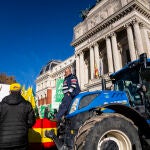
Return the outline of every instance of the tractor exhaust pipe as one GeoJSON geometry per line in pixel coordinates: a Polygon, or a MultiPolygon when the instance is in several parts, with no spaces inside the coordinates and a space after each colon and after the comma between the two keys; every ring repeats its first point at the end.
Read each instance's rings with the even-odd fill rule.
{"type": "Polygon", "coordinates": [[[106,90],[106,81],[103,77],[101,81],[102,86],[102,90],[106,90]]]}
{"type": "Polygon", "coordinates": [[[142,54],[141,54],[139,58],[141,66],[142,64],[145,69],[147,66],[147,55],[148,54],[144,53],[142,54]]]}

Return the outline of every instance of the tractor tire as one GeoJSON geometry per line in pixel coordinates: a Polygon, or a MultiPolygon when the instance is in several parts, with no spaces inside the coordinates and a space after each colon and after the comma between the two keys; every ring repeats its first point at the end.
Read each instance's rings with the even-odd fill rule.
{"type": "Polygon", "coordinates": [[[74,149],[77,150],[142,150],[140,141],[137,129],[133,122],[127,118],[119,114],[105,114],[103,115],[94,117],[86,121],[79,129],[78,133],[75,138],[74,145],[74,149]]]}

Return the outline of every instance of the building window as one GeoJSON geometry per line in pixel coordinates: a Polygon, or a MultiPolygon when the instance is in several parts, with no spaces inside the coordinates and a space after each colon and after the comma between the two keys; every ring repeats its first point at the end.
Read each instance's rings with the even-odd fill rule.
{"type": "Polygon", "coordinates": [[[46,104],[47,96],[45,93],[44,104],[46,104]]]}

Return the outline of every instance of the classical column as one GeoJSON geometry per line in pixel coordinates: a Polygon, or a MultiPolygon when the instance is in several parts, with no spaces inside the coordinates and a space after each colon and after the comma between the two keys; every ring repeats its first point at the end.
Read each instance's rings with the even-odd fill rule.
{"type": "Polygon", "coordinates": [[[139,24],[136,19],[135,21],[134,19],[133,24],[133,26],[135,35],[135,39],[137,47],[138,55],[142,54],[143,53],[144,53],[143,45],[142,40],[140,29],[139,24]]]}
{"type": "Polygon", "coordinates": [[[76,54],[75,61],[76,59],[76,75],[79,81],[80,84],[80,59],[79,54],[76,54]]]}
{"type": "Polygon", "coordinates": [[[89,72],[88,67],[88,60],[85,60],[84,63],[84,74],[85,72],[84,78],[85,84],[87,84],[89,80],[88,77],[88,70],[89,72]]]}
{"type": "Polygon", "coordinates": [[[80,54],[80,85],[81,89],[83,89],[84,83],[84,56],[82,51],[80,54]]]}
{"type": "Polygon", "coordinates": [[[100,59],[100,76],[103,76],[104,75],[103,64],[104,63],[103,60],[103,56],[101,54],[100,59]]]}
{"type": "Polygon", "coordinates": [[[146,50],[148,58],[149,56],[150,58],[150,43],[148,35],[148,32],[147,32],[144,24],[142,23],[140,24],[143,35],[143,39],[145,39],[143,41],[144,45],[143,43],[144,49],[145,50],[146,50]]]}
{"type": "Polygon", "coordinates": [[[129,49],[131,60],[132,61],[136,59],[136,54],[134,42],[133,33],[132,29],[130,24],[126,24],[127,34],[128,41],[129,47],[129,49]]]}
{"type": "Polygon", "coordinates": [[[91,75],[91,79],[95,78],[94,77],[94,50],[92,46],[90,48],[90,65],[91,75]]]}
{"type": "Polygon", "coordinates": [[[121,68],[121,64],[119,55],[119,51],[117,45],[117,43],[116,34],[114,33],[111,34],[112,45],[113,55],[114,65],[115,71],[119,70],[121,68]]]}
{"type": "Polygon", "coordinates": [[[94,46],[94,52],[95,60],[95,64],[96,64],[99,71],[100,67],[100,63],[99,62],[100,59],[99,56],[100,58],[99,53],[99,47],[98,43],[95,43],[94,46]]]}
{"type": "Polygon", "coordinates": [[[109,73],[113,73],[114,72],[113,61],[112,55],[111,42],[109,37],[108,36],[104,39],[106,39],[106,47],[107,53],[108,67],[109,73]]]}

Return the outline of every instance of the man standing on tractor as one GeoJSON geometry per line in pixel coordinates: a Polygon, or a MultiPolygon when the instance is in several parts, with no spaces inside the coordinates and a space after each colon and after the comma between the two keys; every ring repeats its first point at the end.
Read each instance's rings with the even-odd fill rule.
{"type": "Polygon", "coordinates": [[[53,119],[51,119],[51,121],[55,121],[59,122],[64,115],[66,115],[66,114],[71,103],[73,98],[79,94],[80,93],[80,89],[77,77],[73,74],[72,75],[71,68],[69,67],[65,69],[65,76],[63,84],[63,90],[64,96],[62,100],[62,102],[59,108],[58,113],[57,113],[55,118],[53,119]]]}

